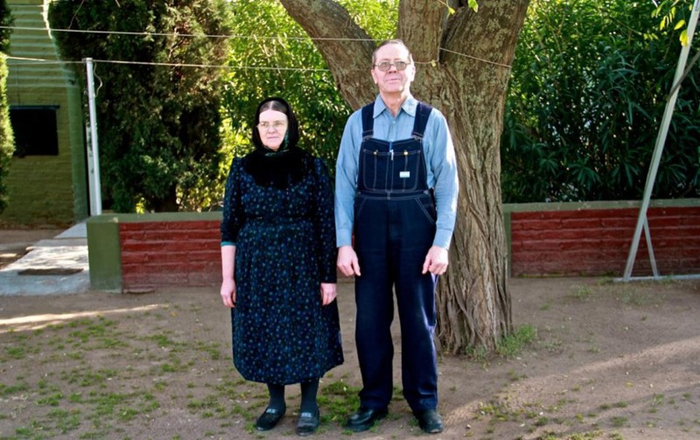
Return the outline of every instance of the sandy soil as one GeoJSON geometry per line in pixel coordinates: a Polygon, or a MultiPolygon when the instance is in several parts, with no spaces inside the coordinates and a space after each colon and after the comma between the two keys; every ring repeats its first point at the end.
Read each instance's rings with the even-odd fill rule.
{"type": "MultiPolygon", "coordinates": [[[[216,289],[172,289],[141,295],[91,293],[47,297],[17,296],[0,298],[0,438],[105,438],[156,439],[293,438],[299,399],[299,387],[287,387],[288,413],[277,428],[267,433],[255,433],[252,423],[265,406],[265,387],[242,380],[230,362],[230,324],[227,310],[221,306],[216,289]]],[[[598,278],[510,279],[515,328],[536,329],[536,338],[513,357],[467,357],[445,356],[440,359],[440,410],[446,422],[445,433],[430,437],[437,439],[700,439],[700,281],[617,284],[598,278]]],[[[396,328],[395,398],[390,407],[390,416],[369,432],[351,435],[341,427],[345,417],[356,406],[356,392],[361,385],[353,341],[354,307],[352,282],[339,284],[339,298],[346,363],[326,375],[321,386],[322,426],[313,439],[337,439],[340,435],[361,439],[402,439],[422,435],[400,394],[400,334],[396,328]]]]}

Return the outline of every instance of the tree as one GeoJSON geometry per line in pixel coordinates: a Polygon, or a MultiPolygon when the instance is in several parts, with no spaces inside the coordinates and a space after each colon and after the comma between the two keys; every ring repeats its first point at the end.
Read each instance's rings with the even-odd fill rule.
{"type": "MultiPolygon", "coordinates": [[[[208,184],[218,178],[220,155],[218,87],[222,69],[190,67],[186,65],[222,65],[226,55],[226,39],[205,37],[209,35],[226,35],[227,8],[223,0],[122,0],[108,6],[98,2],[72,1],[55,1],[50,3],[49,17],[52,28],[97,31],[108,31],[104,33],[53,32],[64,59],[77,61],[89,57],[99,60],[136,62],[141,64],[96,63],[97,107],[101,169],[104,197],[116,212],[132,212],[138,209],[157,211],[174,211],[181,207],[194,207],[215,203],[215,196],[207,191],[208,184]],[[116,34],[112,31],[133,32],[116,34]]],[[[77,72],[85,85],[85,70],[82,65],[77,72]]]]}
{"type": "MultiPolygon", "coordinates": [[[[412,90],[416,97],[433,105],[445,114],[452,131],[460,174],[460,196],[457,225],[451,249],[448,273],[440,280],[438,338],[443,350],[453,353],[462,353],[474,344],[492,350],[512,329],[511,300],[507,289],[506,248],[501,202],[499,141],[503,125],[503,111],[511,65],[519,32],[525,17],[529,0],[492,0],[480,3],[477,13],[465,1],[403,0],[399,4],[399,17],[396,36],[404,40],[413,53],[418,70],[412,90]]],[[[376,45],[365,30],[355,22],[344,7],[332,0],[280,0],[290,15],[303,27],[325,59],[344,98],[355,109],[374,100],[376,89],[369,74],[371,55],[376,45]]]]}
{"type": "MultiPolygon", "coordinates": [[[[14,150],[14,138],[9,116],[9,110],[6,93],[7,68],[5,52],[9,49],[9,41],[11,30],[3,27],[0,31],[0,214],[6,208],[8,203],[7,188],[4,181],[9,172],[9,168],[14,150]]],[[[13,22],[13,18],[7,5],[6,0],[0,0],[0,25],[5,26],[11,26],[13,22]]]]}

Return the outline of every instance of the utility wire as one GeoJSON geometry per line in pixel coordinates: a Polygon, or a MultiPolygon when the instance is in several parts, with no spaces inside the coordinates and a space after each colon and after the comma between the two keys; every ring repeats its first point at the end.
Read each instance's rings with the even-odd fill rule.
{"type": "Polygon", "coordinates": [[[117,64],[140,65],[175,67],[215,68],[223,68],[247,70],[270,70],[293,71],[314,71],[329,72],[329,69],[309,68],[279,67],[244,66],[237,66],[218,65],[202,64],[180,63],[150,62],[127,61],[117,60],[105,60],[93,59],[94,62],[99,63],[117,64]]]}
{"type": "Polygon", "coordinates": [[[292,37],[286,36],[282,37],[278,36],[261,36],[239,35],[233,34],[229,35],[207,34],[170,33],[158,32],[136,31],[115,31],[93,30],[70,29],[35,27],[17,26],[0,26],[0,29],[21,30],[40,31],[73,33],[96,34],[116,35],[139,36],[160,36],[190,38],[236,39],[255,39],[272,40],[279,39],[301,41],[309,40],[316,41],[381,41],[369,38],[344,38],[322,37],[292,37]]]}
{"type": "MultiPolygon", "coordinates": [[[[261,70],[296,71],[307,72],[311,71],[324,72],[330,72],[330,69],[306,68],[282,67],[252,66],[237,66],[221,65],[203,64],[181,63],[150,62],[146,62],[119,60],[107,60],[93,59],[93,63],[132,65],[160,66],[171,67],[211,68],[222,68],[234,70],[261,70]]],[[[21,57],[7,56],[7,60],[18,60],[27,62],[13,62],[11,66],[19,66],[55,64],[85,64],[85,60],[77,61],[62,61],[21,57]]]]}
{"type": "MultiPolygon", "coordinates": [[[[147,32],[143,31],[139,32],[117,31],[65,29],[34,27],[12,26],[0,26],[0,29],[45,31],[54,32],[79,33],[92,34],[118,35],[137,36],[161,36],[193,38],[246,39],[308,41],[332,41],[349,42],[372,41],[381,41],[377,39],[317,37],[260,36],[240,35],[221,35],[197,34],[147,32]]],[[[510,69],[511,65],[504,64],[450,50],[439,46],[439,50],[488,64],[510,69]]],[[[425,62],[416,62],[416,64],[435,66],[436,61],[432,60],[425,62]]],[[[314,71],[312,70],[329,70],[327,69],[317,69],[287,68],[287,70],[314,71]]],[[[228,67],[226,66],[219,66],[193,65],[190,67],[228,67]]]]}
{"type": "MultiPolygon", "coordinates": [[[[287,71],[314,72],[330,72],[330,69],[314,68],[281,67],[277,66],[238,66],[188,63],[145,62],[122,60],[109,60],[93,59],[94,64],[95,63],[129,65],[160,66],[171,67],[210,68],[221,68],[233,70],[264,70],[287,71]]],[[[46,64],[85,64],[85,61],[63,61],[7,56],[7,59],[14,60],[28,61],[17,63],[13,62],[11,66],[46,64]]],[[[416,64],[430,65],[430,62],[416,62],[416,64]]]]}

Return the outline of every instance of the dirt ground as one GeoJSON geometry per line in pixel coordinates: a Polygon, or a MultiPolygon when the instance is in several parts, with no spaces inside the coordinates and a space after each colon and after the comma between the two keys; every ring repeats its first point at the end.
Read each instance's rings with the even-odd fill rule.
{"type": "MultiPolygon", "coordinates": [[[[510,279],[514,326],[537,334],[513,356],[445,356],[440,359],[440,410],[447,426],[443,434],[430,436],[421,433],[400,393],[400,333],[395,327],[395,395],[388,418],[366,433],[352,434],[342,428],[345,417],[355,408],[361,383],[354,346],[354,303],[352,282],[338,284],[345,363],[328,373],[321,384],[320,403],[323,423],[314,438],[401,439],[421,436],[442,439],[700,439],[700,281],[617,284],[601,278],[510,279]]],[[[138,295],[97,292],[49,297],[0,295],[0,439],[118,439],[200,439],[293,438],[299,401],[299,387],[287,387],[287,415],[273,432],[257,433],[252,424],[267,402],[264,386],[242,380],[230,361],[230,327],[228,311],[221,305],[216,288],[186,289],[174,288],[138,295]]]]}

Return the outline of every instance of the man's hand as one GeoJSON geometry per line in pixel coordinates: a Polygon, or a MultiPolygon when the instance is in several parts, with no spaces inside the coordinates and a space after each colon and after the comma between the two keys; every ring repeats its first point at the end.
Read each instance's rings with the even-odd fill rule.
{"type": "Polygon", "coordinates": [[[422,274],[426,274],[428,271],[435,275],[441,275],[445,273],[448,265],[448,252],[446,249],[433,245],[429,250],[426,256],[422,271],[422,274]]]}
{"type": "Polygon", "coordinates": [[[338,250],[337,266],[340,271],[346,276],[361,276],[358,260],[356,253],[352,247],[353,246],[341,246],[338,250]]]}

